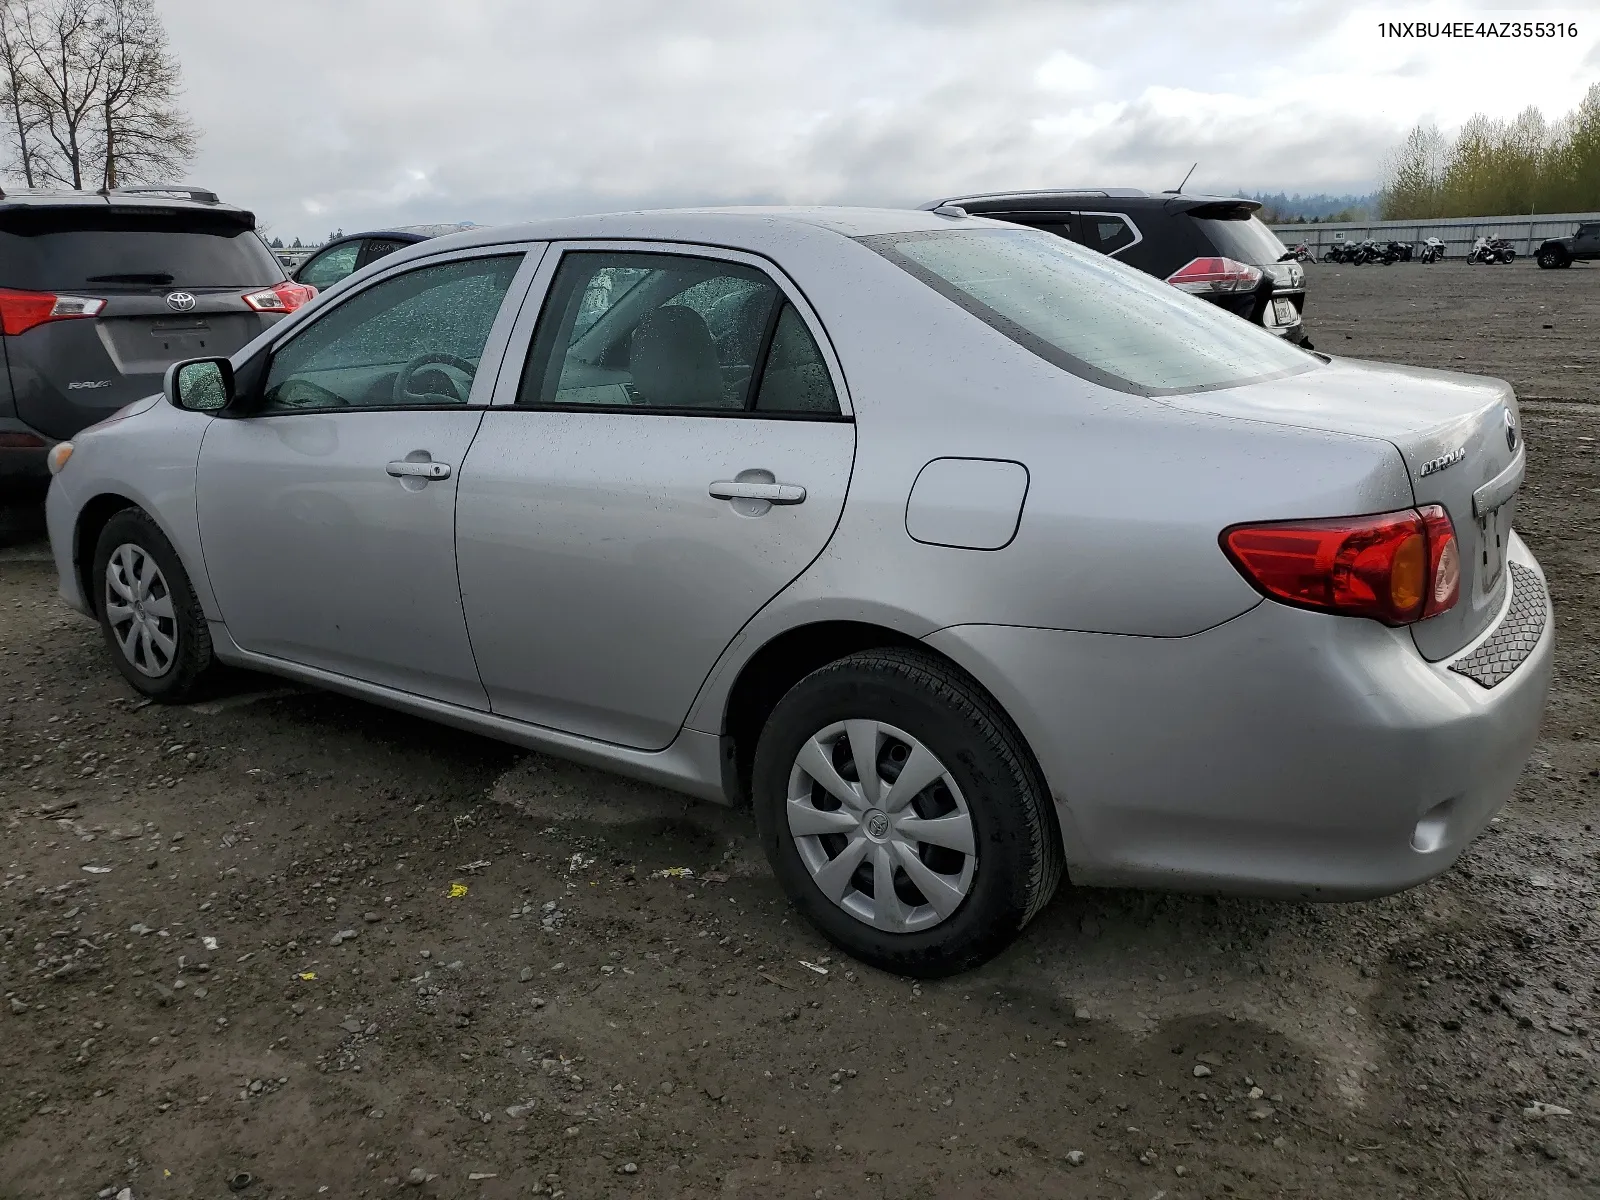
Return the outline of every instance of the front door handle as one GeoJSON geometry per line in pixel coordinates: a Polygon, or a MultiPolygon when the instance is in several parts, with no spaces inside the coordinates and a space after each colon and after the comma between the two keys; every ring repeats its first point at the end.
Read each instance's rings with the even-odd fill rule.
{"type": "Polygon", "coordinates": [[[450,478],[452,468],[449,464],[433,461],[414,461],[400,460],[389,462],[386,467],[387,475],[398,478],[415,478],[432,481],[450,478]]]}
{"type": "Polygon", "coordinates": [[[710,484],[709,493],[712,498],[727,500],[755,500],[777,505],[790,505],[802,503],[806,498],[806,489],[802,486],[782,483],[738,480],[719,480],[710,484]]]}

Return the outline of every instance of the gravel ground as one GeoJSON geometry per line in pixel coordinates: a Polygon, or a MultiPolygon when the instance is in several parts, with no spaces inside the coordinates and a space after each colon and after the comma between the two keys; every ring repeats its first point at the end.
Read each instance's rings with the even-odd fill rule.
{"type": "Polygon", "coordinates": [[[1453,871],[1411,893],[1367,904],[1316,906],[1068,888],[1007,955],[965,978],[919,985],[844,962],[790,914],[755,851],[747,817],[328,695],[240,676],[221,699],[177,710],[141,704],[110,667],[96,629],[55,600],[53,571],[38,540],[0,551],[0,1198],[219,1197],[248,1174],[244,1197],[1019,1197],[1561,1198],[1600,1195],[1597,864],[1600,797],[1600,528],[1600,397],[1593,389],[1600,272],[1446,266],[1311,267],[1313,335],[1322,350],[1502,374],[1519,387],[1531,466],[1518,524],[1548,569],[1558,610],[1559,664],[1542,740],[1510,806],[1453,871]]]}

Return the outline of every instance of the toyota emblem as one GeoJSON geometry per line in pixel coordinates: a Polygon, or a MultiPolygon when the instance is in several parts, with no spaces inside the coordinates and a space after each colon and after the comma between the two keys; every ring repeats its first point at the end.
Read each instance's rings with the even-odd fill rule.
{"type": "Polygon", "coordinates": [[[1514,419],[1508,409],[1503,414],[1505,429],[1505,439],[1509,451],[1515,452],[1517,448],[1519,439],[1518,431],[1514,419]]]}
{"type": "Polygon", "coordinates": [[[186,312],[195,308],[197,301],[193,294],[183,291],[179,291],[168,294],[165,299],[168,306],[172,309],[179,312],[186,312]]]}

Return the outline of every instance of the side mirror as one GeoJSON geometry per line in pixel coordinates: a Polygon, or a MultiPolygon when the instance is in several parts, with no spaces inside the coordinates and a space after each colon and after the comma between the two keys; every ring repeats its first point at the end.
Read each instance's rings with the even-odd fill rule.
{"type": "Polygon", "coordinates": [[[162,386],[167,400],[176,407],[189,411],[214,413],[226,407],[234,398],[234,374],[230,361],[223,357],[190,360],[174,364],[167,369],[162,386]]]}

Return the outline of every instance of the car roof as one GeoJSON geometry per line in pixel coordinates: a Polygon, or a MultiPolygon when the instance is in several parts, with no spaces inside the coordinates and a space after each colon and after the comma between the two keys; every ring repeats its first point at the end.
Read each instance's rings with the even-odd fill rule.
{"type": "Polygon", "coordinates": [[[79,190],[21,189],[0,192],[0,209],[83,208],[115,208],[120,211],[140,210],[151,211],[189,211],[231,214],[255,224],[254,214],[239,207],[221,202],[213,191],[187,185],[152,185],[147,187],[110,189],[97,191],[79,190]]]}
{"type": "Polygon", "coordinates": [[[920,207],[929,210],[945,205],[991,212],[1045,211],[1080,208],[1098,202],[1118,211],[1146,211],[1157,209],[1178,212],[1213,204],[1243,205],[1257,211],[1261,206],[1259,202],[1239,197],[1189,193],[1165,192],[1154,193],[1132,188],[1071,188],[983,193],[955,196],[929,202],[920,207]]]}
{"type": "MultiPolygon", "coordinates": [[[[475,228],[430,241],[428,252],[526,241],[614,239],[700,243],[764,254],[794,248],[821,237],[855,237],[952,228],[952,218],[918,210],[815,206],[739,206],[627,211],[546,219],[532,222],[475,228]]],[[[972,217],[970,223],[1004,228],[1003,223],[972,217]]],[[[418,253],[414,248],[397,252],[407,256],[418,253]]]]}

